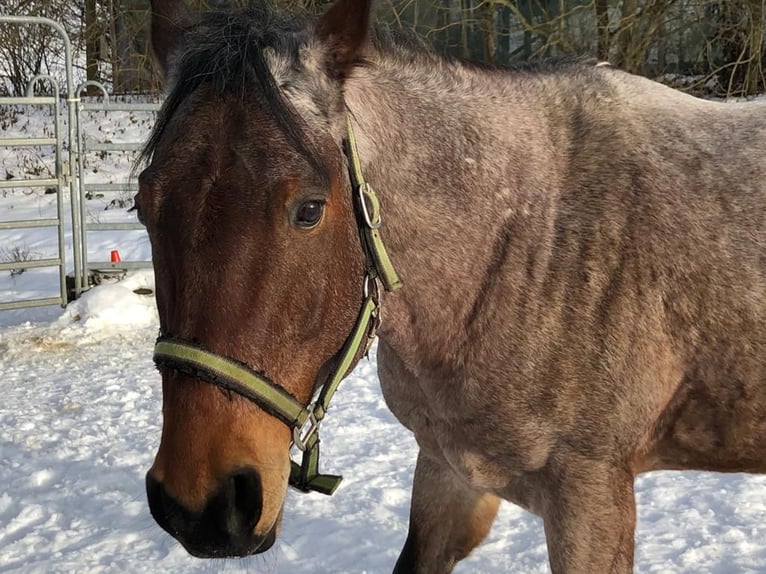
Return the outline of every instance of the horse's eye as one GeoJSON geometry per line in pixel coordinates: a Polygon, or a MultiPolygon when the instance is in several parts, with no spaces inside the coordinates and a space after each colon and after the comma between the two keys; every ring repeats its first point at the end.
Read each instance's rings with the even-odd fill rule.
{"type": "Polygon", "coordinates": [[[303,228],[311,228],[317,225],[322,218],[324,207],[324,202],[319,200],[309,200],[300,204],[295,211],[293,217],[293,222],[295,226],[303,228]]]}
{"type": "Polygon", "coordinates": [[[138,201],[138,195],[134,199],[134,203],[132,207],[128,211],[130,212],[135,211],[139,223],[145,226],[145,222],[140,205],[138,201]]]}

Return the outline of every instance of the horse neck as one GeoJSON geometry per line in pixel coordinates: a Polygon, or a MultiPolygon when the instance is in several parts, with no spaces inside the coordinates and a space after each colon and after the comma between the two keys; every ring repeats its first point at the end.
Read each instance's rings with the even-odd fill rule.
{"type": "Polygon", "coordinates": [[[511,234],[518,241],[542,206],[539,193],[555,185],[558,163],[543,105],[532,106],[528,103],[531,86],[520,86],[509,73],[478,70],[444,62],[439,69],[397,65],[386,61],[359,70],[346,86],[346,101],[355,125],[364,172],[381,199],[383,219],[382,237],[405,284],[403,290],[385,301],[387,320],[380,336],[402,352],[424,353],[415,342],[427,341],[428,352],[437,360],[458,353],[476,318],[499,265],[503,264],[511,234]]]}

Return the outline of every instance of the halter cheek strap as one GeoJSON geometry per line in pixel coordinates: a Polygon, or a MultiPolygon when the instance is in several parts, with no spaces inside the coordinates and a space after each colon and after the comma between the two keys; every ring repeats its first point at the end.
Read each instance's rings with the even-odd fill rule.
{"type": "Polygon", "coordinates": [[[214,353],[195,343],[161,334],[155,345],[154,360],[157,366],[178,371],[236,393],[252,401],[265,411],[292,429],[292,444],[303,452],[301,463],[291,461],[290,485],[304,492],[314,491],[330,495],[335,491],[343,477],[319,473],[319,426],[325,415],[331,399],[341,382],[351,371],[361,357],[367,354],[376,336],[380,323],[381,307],[379,281],[388,292],[399,289],[402,284],[383,245],[379,231],[381,221],[379,201],[373,189],[363,178],[351,121],[347,118],[348,138],[347,150],[352,187],[355,192],[353,202],[366,261],[362,305],[355,325],[341,350],[333,371],[323,385],[315,401],[306,407],[283,388],[242,362],[214,353]]]}
{"type": "Polygon", "coordinates": [[[356,140],[350,117],[347,115],[347,153],[352,187],[357,193],[355,199],[355,207],[364,251],[366,256],[368,272],[375,279],[380,279],[386,291],[394,291],[400,289],[402,284],[391,262],[380,236],[380,229],[382,222],[379,200],[371,185],[365,181],[357,148],[356,140]]]}

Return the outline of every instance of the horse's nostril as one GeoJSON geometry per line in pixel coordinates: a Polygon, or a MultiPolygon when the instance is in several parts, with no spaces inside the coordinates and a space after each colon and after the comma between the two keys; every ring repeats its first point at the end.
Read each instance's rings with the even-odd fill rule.
{"type": "Polygon", "coordinates": [[[262,495],[259,475],[253,470],[246,470],[235,474],[230,478],[233,484],[235,507],[245,518],[251,531],[254,528],[260,518],[262,502],[262,495]]]}
{"type": "Polygon", "coordinates": [[[255,470],[245,469],[234,473],[224,480],[222,491],[219,500],[211,501],[210,510],[216,508],[223,530],[233,537],[240,537],[249,535],[252,531],[260,518],[262,507],[262,495],[259,475],[255,470]]]}

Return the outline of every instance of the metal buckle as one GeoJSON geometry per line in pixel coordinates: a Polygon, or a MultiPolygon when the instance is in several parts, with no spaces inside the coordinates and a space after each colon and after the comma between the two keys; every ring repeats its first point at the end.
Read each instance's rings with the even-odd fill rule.
{"type": "Polygon", "coordinates": [[[366,336],[366,340],[362,346],[362,351],[361,356],[369,359],[369,353],[377,337],[377,332],[381,323],[380,315],[379,311],[376,311],[372,318],[369,330],[366,336]]]}
{"type": "Polygon", "coordinates": [[[367,206],[365,195],[369,195],[371,197],[375,197],[373,188],[371,187],[369,183],[365,182],[358,187],[359,200],[361,205],[362,214],[366,224],[372,230],[376,230],[381,226],[382,218],[379,209],[378,212],[376,221],[373,223],[372,219],[367,206]]]}
{"type": "Polygon", "coordinates": [[[363,294],[364,300],[371,296],[376,305],[376,308],[379,308],[380,304],[380,287],[378,278],[373,278],[367,273],[364,278],[363,287],[363,294]]]}
{"type": "Polygon", "coordinates": [[[363,287],[363,294],[365,299],[371,298],[374,304],[374,308],[371,314],[371,321],[366,335],[367,339],[362,346],[362,351],[361,356],[367,357],[377,335],[378,330],[382,321],[380,299],[380,284],[378,279],[370,277],[370,275],[365,275],[363,287]]]}
{"type": "Polygon", "coordinates": [[[306,451],[308,448],[308,442],[317,431],[319,427],[319,423],[313,411],[310,411],[307,419],[301,427],[293,427],[293,445],[302,451],[306,451]]]}

